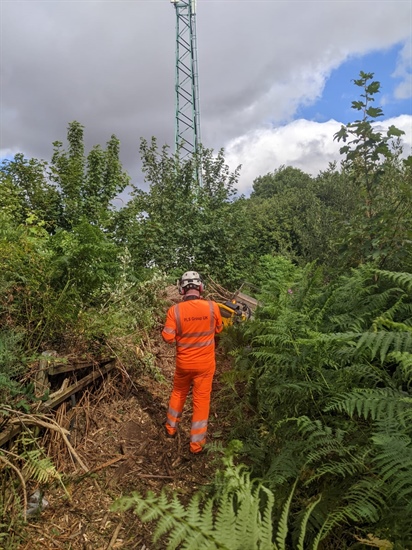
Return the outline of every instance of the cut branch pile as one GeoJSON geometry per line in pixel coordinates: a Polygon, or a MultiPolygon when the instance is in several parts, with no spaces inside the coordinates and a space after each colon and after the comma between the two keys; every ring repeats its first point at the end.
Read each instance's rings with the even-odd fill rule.
{"type": "Polygon", "coordinates": [[[207,298],[214,300],[218,302],[225,301],[232,299],[234,293],[232,293],[214,281],[213,279],[209,278],[207,282],[207,287],[206,291],[207,295],[207,298]]]}

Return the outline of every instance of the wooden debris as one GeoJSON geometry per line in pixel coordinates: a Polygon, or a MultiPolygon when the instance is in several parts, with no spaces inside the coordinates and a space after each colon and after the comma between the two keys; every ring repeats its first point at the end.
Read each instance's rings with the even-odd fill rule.
{"type": "Polygon", "coordinates": [[[119,523],[116,528],[112,536],[108,546],[106,550],[111,550],[116,542],[118,535],[123,524],[119,523]]]}
{"type": "Polygon", "coordinates": [[[39,362],[39,367],[35,375],[34,386],[35,384],[35,395],[38,397],[42,396],[50,387],[48,376],[49,372],[51,358],[55,358],[57,355],[55,351],[46,351],[42,353],[42,356],[39,362]]]}
{"type": "Polygon", "coordinates": [[[112,362],[114,358],[108,358],[92,363],[88,360],[82,361],[78,360],[68,363],[66,362],[54,363],[48,370],[49,377],[55,375],[68,372],[73,372],[84,369],[89,369],[95,367],[102,367],[108,363],[112,362]]]}
{"type": "MultiPolygon", "coordinates": [[[[50,420],[47,425],[41,422],[36,414],[46,412],[58,406],[71,396],[85,388],[85,387],[114,369],[116,365],[116,359],[106,359],[102,367],[98,368],[75,383],[67,387],[67,382],[63,382],[62,388],[51,395],[47,401],[38,406],[35,414],[33,406],[33,416],[18,414],[17,418],[10,419],[8,428],[0,433],[0,447],[2,446],[21,432],[23,428],[21,420],[24,416],[28,424],[28,417],[32,419],[32,424],[49,428],[60,432],[67,446],[72,454],[85,471],[89,470],[76,456],[73,448],[67,438],[68,431],[63,429],[56,423],[54,428],[50,428],[50,420]]],[[[50,357],[56,357],[50,352],[46,352],[40,363],[42,365],[39,371],[43,373],[38,377],[36,395],[44,395],[44,388],[48,387],[48,376],[51,372],[47,368],[47,364],[50,360],[50,357]]],[[[89,363],[88,365],[82,365],[82,368],[97,366],[89,363]]],[[[16,413],[9,409],[10,414],[16,413]]]]}
{"type": "Polygon", "coordinates": [[[55,431],[59,432],[63,439],[71,454],[85,472],[90,471],[88,467],[80,458],[74,449],[67,437],[69,433],[66,429],[62,428],[57,422],[43,415],[34,415],[26,414],[15,411],[10,411],[16,413],[16,418],[11,420],[11,423],[22,430],[24,426],[28,426],[32,425],[55,431]]]}
{"type": "MultiPolygon", "coordinates": [[[[95,467],[87,472],[87,475],[100,471],[122,460],[126,460],[130,457],[126,455],[119,455],[104,463],[95,467]]],[[[86,477],[85,475],[81,477],[86,477]]]]}
{"type": "Polygon", "coordinates": [[[73,384],[68,387],[63,391],[60,390],[51,395],[49,400],[42,404],[41,409],[53,408],[60,404],[73,394],[81,390],[94,381],[98,378],[106,374],[116,366],[115,359],[110,362],[103,367],[96,370],[90,374],[84,377],[79,381],[73,384]]]}

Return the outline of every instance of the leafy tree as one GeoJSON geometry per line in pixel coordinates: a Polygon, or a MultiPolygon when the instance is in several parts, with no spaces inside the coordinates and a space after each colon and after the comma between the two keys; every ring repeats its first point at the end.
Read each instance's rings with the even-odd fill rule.
{"type": "Polygon", "coordinates": [[[51,185],[47,175],[47,162],[34,159],[27,160],[22,154],[18,153],[13,160],[4,160],[0,168],[0,210],[16,223],[23,223],[31,215],[44,222],[49,231],[55,230],[61,216],[61,204],[59,192],[55,186],[51,185]]]}
{"type": "Polygon", "coordinates": [[[83,126],[75,121],[69,124],[67,136],[68,150],[64,150],[62,142],[54,142],[54,151],[51,164],[34,159],[27,160],[20,152],[11,160],[3,161],[0,170],[0,209],[20,224],[30,215],[35,215],[38,220],[42,220],[49,232],[54,232],[57,228],[70,229],[85,219],[94,225],[108,228],[113,216],[113,199],[127,187],[129,178],[123,169],[119,158],[120,142],[113,134],[103,150],[98,144],[85,156],[83,126]]]}
{"type": "Polygon", "coordinates": [[[51,281],[56,291],[62,291],[69,282],[72,291],[76,292],[78,299],[78,307],[91,304],[100,299],[102,290],[105,285],[114,284],[119,270],[118,257],[120,250],[101,229],[84,220],[69,231],[60,230],[50,239],[49,248],[51,254],[50,261],[50,271],[51,281]]]}
{"type": "Polygon", "coordinates": [[[294,190],[304,189],[310,187],[312,179],[311,176],[299,169],[289,166],[287,167],[283,165],[271,173],[256,178],[253,183],[253,190],[251,194],[251,198],[257,198],[268,199],[288,189],[296,189],[294,190]]]}
{"type": "Polygon", "coordinates": [[[337,171],[336,164],[331,164],[328,169],[322,172],[314,179],[298,169],[282,167],[273,173],[256,179],[254,183],[254,189],[248,202],[249,216],[247,222],[252,235],[251,244],[256,256],[268,254],[282,254],[302,264],[316,260],[333,270],[336,266],[338,251],[336,242],[347,228],[343,228],[350,220],[356,198],[351,191],[352,183],[348,175],[337,171]]]}
{"type": "Polygon", "coordinates": [[[344,238],[343,248],[345,252],[344,259],[355,265],[370,260],[376,261],[382,266],[389,263],[392,267],[398,268],[404,255],[404,248],[411,240],[411,185],[411,173],[409,165],[400,161],[401,150],[399,139],[403,132],[391,125],[384,136],[373,123],[384,114],[381,108],[371,106],[380,90],[380,83],[373,80],[373,73],[360,72],[360,78],[354,82],[362,91],[360,100],[352,102],[352,108],[362,113],[362,118],[341,127],[340,131],[335,134],[335,139],[345,142],[339,151],[346,156],[342,167],[355,185],[357,204],[344,238]]]}
{"type": "Polygon", "coordinates": [[[205,274],[219,277],[222,282],[231,283],[239,278],[239,274],[248,262],[243,255],[243,237],[246,233],[244,220],[245,202],[235,197],[238,172],[230,173],[221,150],[216,157],[210,149],[201,151],[202,167],[202,186],[198,182],[196,176],[197,158],[181,162],[176,155],[170,155],[166,145],[159,152],[155,138],[149,143],[142,139],[140,149],[145,180],[151,184],[148,192],[135,188],[132,194],[133,198],[117,217],[117,235],[121,242],[128,242],[136,268],[153,265],[170,274],[193,267],[205,274]]]}
{"type": "Polygon", "coordinates": [[[239,175],[239,168],[231,173],[225,162],[223,149],[215,155],[211,150],[204,150],[201,155],[202,165],[202,184],[198,196],[198,210],[196,215],[198,219],[198,231],[196,237],[198,251],[195,256],[200,270],[217,278],[223,283],[233,287],[238,285],[250,270],[254,254],[247,251],[251,236],[251,228],[247,223],[247,212],[248,204],[244,197],[236,197],[236,186],[239,175]]]}
{"type": "Polygon", "coordinates": [[[53,254],[50,248],[50,236],[41,223],[32,218],[25,224],[15,225],[10,223],[4,224],[0,236],[0,283],[1,287],[0,312],[2,326],[13,333],[23,335],[25,343],[23,349],[32,353],[38,349],[42,340],[50,341],[52,336],[63,329],[64,324],[68,322],[72,315],[72,305],[68,299],[68,287],[58,291],[54,289],[51,282],[52,274],[51,263],[53,254]]]}
{"type": "Polygon", "coordinates": [[[293,187],[287,187],[268,199],[251,198],[249,202],[249,218],[247,222],[250,226],[253,237],[254,249],[257,256],[268,254],[283,254],[298,262],[302,263],[316,259],[326,261],[329,256],[332,242],[333,230],[331,232],[331,223],[334,218],[332,209],[326,206],[317,195],[317,190],[313,181],[309,180],[310,186],[297,189],[293,187]]]}
{"type": "Polygon", "coordinates": [[[111,217],[111,201],[126,188],[129,182],[129,178],[122,168],[119,158],[119,141],[113,134],[108,142],[106,150],[101,149],[100,145],[94,146],[86,158],[85,156],[84,139],[84,127],[76,121],[69,123],[67,136],[68,150],[64,150],[61,142],[55,141],[51,167],[51,178],[57,185],[61,193],[64,214],[60,227],[68,229],[78,224],[83,218],[95,225],[107,226],[111,217]]]}

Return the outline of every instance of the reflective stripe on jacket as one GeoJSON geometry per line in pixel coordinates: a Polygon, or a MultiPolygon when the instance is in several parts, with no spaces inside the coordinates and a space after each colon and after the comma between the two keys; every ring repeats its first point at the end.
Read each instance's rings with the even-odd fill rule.
{"type": "Polygon", "coordinates": [[[203,368],[207,365],[215,365],[215,347],[214,336],[222,330],[223,326],[219,308],[215,302],[201,299],[195,299],[184,301],[171,307],[168,311],[165,325],[162,332],[162,336],[165,341],[169,343],[176,342],[177,355],[176,358],[176,366],[183,368],[203,368]]]}

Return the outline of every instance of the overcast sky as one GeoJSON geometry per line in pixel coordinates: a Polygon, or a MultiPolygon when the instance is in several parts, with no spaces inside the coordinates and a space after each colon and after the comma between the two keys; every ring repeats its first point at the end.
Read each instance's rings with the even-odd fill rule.
{"type": "MultiPolygon", "coordinates": [[[[381,125],[392,123],[406,132],[405,145],[409,153],[412,141],[412,0],[280,0],[197,0],[197,23],[202,142],[215,150],[225,147],[227,160],[232,168],[242,163],[239,191],[248,194],[255,178],[284,165],[294,166],[314,175],[327,168],[330,161],[338,160],[339,145],[333,141],[333,134],[357,115],[350,110],[351,101],[359,98],[359,91],[351,82],[361,71],[373,72],[383,86],[377,104],[387,113],[381,125]]],[[[122,163],[135,182],[145,188],[140,175],[139,143],[141,137],[156,137],[160,145],[167,144],[174,148],[175,11],[169,0],[0,0],[0,53],[1,71],[0,94],[0,149],[3,157],[22,152],[29,157],[51,159],[53,141],[65,141],[67,124],[75,119],[84,126],[87,149],[99,142],[103,147],[113,133],[120,139],[122,163]]]]}

